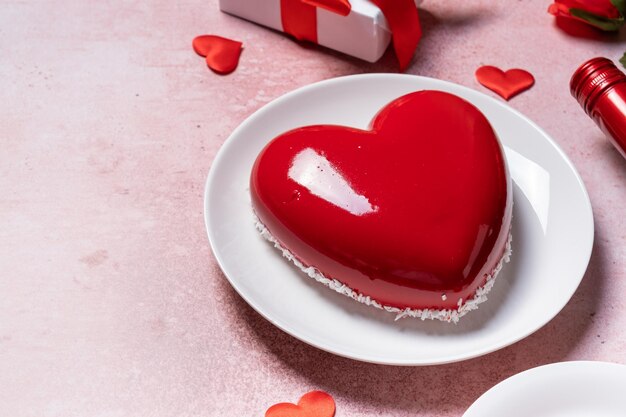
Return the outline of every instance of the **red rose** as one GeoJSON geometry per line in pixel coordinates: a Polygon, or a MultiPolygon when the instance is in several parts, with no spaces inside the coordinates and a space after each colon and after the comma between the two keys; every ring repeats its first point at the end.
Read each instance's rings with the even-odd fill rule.
{"type": "Polygon", "coordinates": [[[610,31],[618,30],[624,24],[624,14],[626,11],[626,0],[555,0],[555,2],[549,6],[548,12],[558,17],[563,17],[575,19],[589,24],[603,30],[610,31]]]}

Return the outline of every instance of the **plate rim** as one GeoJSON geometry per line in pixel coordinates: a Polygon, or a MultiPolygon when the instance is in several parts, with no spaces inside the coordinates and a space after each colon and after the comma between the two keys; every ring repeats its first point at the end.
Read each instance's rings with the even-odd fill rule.
{"type": "Polygon", "coordinates": [[[602,368],[607,369],[619,369],[623,372],[626,380],[626,364],[616,362],[585,360],[573,360],[569,361],[565,361],[550,363],[530,368],[510,376],[502,380],[490,388],[478,397],[468,408],[461,417],[471,417],[470,412],[476,413],[476,410],[480,411],[480,407],[484,407],[483,405],[491,396],[498,395],[499,391],[512,384],[514,384],[518,381],[523,381],[529,377],[534,378],[535,373],[540,376],[549,370],[556,370],[560,371],[564,369],[579,368],[585,370],[591,367],[598,369],[602,368]]]}
{"type": "Polygon", "coordinates": [[[463,85],[436,78],[405,74],[370,73],[348,75],[322,80],[296,88],[281,95],[262,106],[244,119],[230,134],[221,145],[211,162],[204,189],[203,204],[205,225],[212,253],[226,279],[244,301],[265,319],[282,331],[311,346],[339,356],[359,361],[384,365],[405,366],[427,366],[452,363],[471,359],[491,353],[511,345],[533,334],[554,319],[569,302],[579,286],[587,270],[592,253],[595,236],[595,226],[592,207],[588,192],[580,175],[573,163],[556,142],[539,126],[526,116],[508,105],[484,93],[463,85]],[[556,310],[553,315],[538,325],[532,326],[522,334],[507,338],[499,343],[468,351],[463,354],[453,355],[440,360],[398,359],[384,359],[378,356],[358,354],[345,349],[340,351],[331,349],[316,341],[300,336],[298,332],[290,326],[266,314],[261,306],[251,300],[225,272],[224,261],[216,250],[215,239],[210,228],[209,209],[209,194],[211,186],[216,180],[216,173],[222,157],[233,144],[232,138],[236,136],[256,119],[261,117],[281,102],[297,95],[304,94],[308,91],[338,83],[349,82],[356,79],[384,80],[388,78],[405,79],[428,83],[434,82],[476,95],[520,118],[538,132],[556,152],[573,175],[584,197],[584,210],[587,218],[590,238],[585,252],[584,267],[571,292],[567,294],[565,303],[556,310]]]}

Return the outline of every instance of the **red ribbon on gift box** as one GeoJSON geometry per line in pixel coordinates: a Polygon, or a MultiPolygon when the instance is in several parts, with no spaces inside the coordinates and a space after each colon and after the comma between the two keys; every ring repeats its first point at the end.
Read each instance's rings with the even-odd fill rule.
{"type": "MultiPolygon", "coordinates": [[[[408,67],[421,36],[421,29],[417,9],[413,0],[369,0],[380,8],[387,21],[392,34],[392,40],[401,71],[408,67]]],[[[351,7],[349,0],[281,0],[281,17],[283,30],[298,39],[317,43],[317,7],[323,8],[339,15],[346,16],[350,13],[351,7]]]]}

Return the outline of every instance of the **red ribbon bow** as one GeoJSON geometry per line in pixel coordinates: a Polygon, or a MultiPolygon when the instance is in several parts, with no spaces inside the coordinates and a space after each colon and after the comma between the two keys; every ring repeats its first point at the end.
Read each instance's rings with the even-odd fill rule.
{"type": "MultiPolygon", "coordinates": [[[[369,0],[381,10],[387,21],[392,34],[392,40],[401,71],[407,68],[412,58],[413,54],[421,36],[421,29],[417,9],[413,0],[369,0]]],[[[351,7],[349,0],[281,0],[281,17],[283,30],[299,40],[305,40],[317,43],[317,15],[316,8],[319,7],[341,15],[346,16],[350,13],[351,7]]]]}

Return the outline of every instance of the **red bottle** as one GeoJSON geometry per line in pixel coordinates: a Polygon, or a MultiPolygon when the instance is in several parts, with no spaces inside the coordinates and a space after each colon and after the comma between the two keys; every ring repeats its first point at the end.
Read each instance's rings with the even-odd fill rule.
{"type": "Polygon", "coordinates": [[[570,81],[570,87],[571,93],[577,100],[584,110],[607,135],[613,144],[626,159],[626,75],[615,66],[611,60],[599,57],[590,60],[581,65],[575,72],[570,81]]]}

